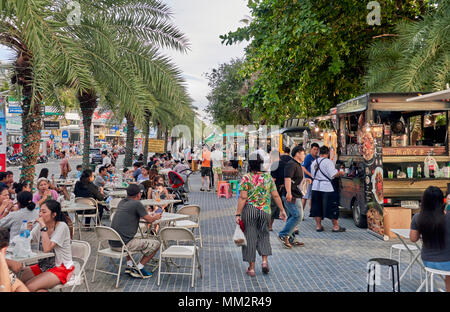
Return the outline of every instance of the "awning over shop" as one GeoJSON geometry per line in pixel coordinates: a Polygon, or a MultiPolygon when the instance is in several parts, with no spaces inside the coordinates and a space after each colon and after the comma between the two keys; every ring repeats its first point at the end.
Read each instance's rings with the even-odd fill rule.
{"type": "Polygon", "coordinates": [[[410,102],[421,102],[436,101],[440,101],[450,99],[450,88],[446,90],[440,91],[418,96],[417,97],[409,98],[405,101],[410,102]]]}

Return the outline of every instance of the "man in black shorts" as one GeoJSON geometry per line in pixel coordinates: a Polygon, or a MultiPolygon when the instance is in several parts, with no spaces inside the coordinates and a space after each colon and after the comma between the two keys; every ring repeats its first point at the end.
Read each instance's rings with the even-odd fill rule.
{"type": "Polygon", "coordinates": [[[210,177],[212,172],[211,171],[211,153],[209,150],[207,145],[203,145],[202,157],[201,172],[202,186],[200,190],[200,191],[204,191],[205,190],[204,185],[206,180],[207,191],[209,192],[210,190],[210,177]]]}

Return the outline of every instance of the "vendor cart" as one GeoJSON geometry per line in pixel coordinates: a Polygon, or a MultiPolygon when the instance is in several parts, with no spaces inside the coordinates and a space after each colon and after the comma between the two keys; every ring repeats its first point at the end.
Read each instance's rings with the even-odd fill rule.
{"type": "MultiPolygon", "coordinates": [[[[450,181],[450,160],[448,139],[449,127],[450,95],[437,97],[415,93],[369,93],[339,104],[336,109],[336,126],[338,149],[337,167],[347,173],[340,180],[340,204],[343,209],[352,211],[355,224],[359,227],[368,227],[373,232],[385,238],[394,236],[385,225],[385,221],[396,223],[401,221],[395,219],[395,215],[405,215],[405,209],[409,209],[409,216],[419,208],[423,192],[429,186],[438,186],[446,195],[450,181]],[[385,219],[385,212],[389,212],[389,218],[385,219]]],[[[406,218],[401,226],[409,228],[410,218],[406,218]]]]}

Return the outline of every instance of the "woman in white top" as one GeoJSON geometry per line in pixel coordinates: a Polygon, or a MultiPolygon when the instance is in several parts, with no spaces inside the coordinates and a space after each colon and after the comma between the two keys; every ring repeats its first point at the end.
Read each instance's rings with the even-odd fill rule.
{"type": "Polygon", "coordinates": [[[332,220],[333,226],[332,232],[344,232],[345,228],[340,226],[338,222],[339,210],[336,198],[336,193],[332,183],[333,179],[344,174],[343,172],[339,172],[335,167],[334,163],[328,158],[330,153],[328,146],[321,146],[319,153],[319,157],[314,160],[311,164],[311,174],[313,179],[310,217],[314,217],[316,222],[316,231],[320,232],[324,231],[321,221],[325,218],[328,218],[332,220]]]}
{"type": "Polygon", "coordinates": [[[19,210],[11,212],[4,218],[0,220],[0,226],[9,229],[10,233],[10,238],[12,239],[19,234],[21,226],[24,220],[32,222],[38,218],[39,212],[36,208],[35,204],[32,200],[33,196],[31,192],[23,191],[18,194],[17,198],[19,210]]]}
{"type": "Polygon", "coordinates": [[[53,251],[56,257],[46,259],[35,265],[25,268],[21,278],[30,291],[45,291],[59,284],[64,284],[69,280],[73,273],[74,267],[72,259],[70,235],[69,228],[62,213],[60,204],[54,200],[50,200],[41,205],[39,213],[39,218],[35,221],[39,223],[32,229],[31,234],[32,242],[41,242],[43,251],[47,253],[53,251]]]}

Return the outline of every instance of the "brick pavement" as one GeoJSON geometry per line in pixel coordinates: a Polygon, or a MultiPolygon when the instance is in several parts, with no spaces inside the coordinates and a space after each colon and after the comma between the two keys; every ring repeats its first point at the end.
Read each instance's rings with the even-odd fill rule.
{"type": "MultiPolygon", "coordinates": [[[[203,237],[203,246],[200,250],[200,259],[203,269],[203,280],[196,271],[196,283],[194,288],[190,288],[190,276],[165,275],[161,276],[161,286],[157,287],[157,270],[152,278],[144,280],[134,278],[122,273],[119,288],[115,288],[115,277],[100,273],[96,273],[96,280],[93,284],[91,281],[97,245],[94,232],[83,232],[83,239],[91,242],[92,254],[87,267],[87,273],[91,290],[97,292],[179,292],[219,292],[223,291],[240,292],[366,292],[366,264],[368,259],[376,257],[388,257],[391,244],[399,242],[395,240],[385,242],[371,235],[364,229],[357,228],[350,217],[342,217],[340,223],[348,230],[344,233],[331,233],[331,221],[324,220],[325,232],[316,233],[314,220],[308,217],[308,210],[304,221],[300,225],[300,234],[299,239],[305,243],[305,247],[297,247],[291,250],[283,248],[276,236],[283,226],[283,222],[278,220],[274,224],[274,230],[271,234],[272,256],[268,259],[272,271],[267,275],[263,275],[260,269],[261,259],[257,258],[256,277],[248,277],[245,273],[246,265],[243,261],[240,249],[233,244],[232,237],[235,228],[234,215],[237,202],[235,197],[228,199],[218,199],[214,193],[198,192],[200,176],[194,175],[192,179],[193,190],[190,194],[190,203],[200,204],[202,211],[201,225],[203,237]]],[[[414,291],[420,283],[419,267],[415,264],[412,281],[406,275],[401,284],[401,291],[414,291]]],[[[392,291],[392,283],[388,278],[388,272],[385,268],[381,277],[382,284],[377,287],[377,291],[392,291]]],[[[106,258],[100,257],[99,265],[114,270],[113,266],[106,258]]],[[[407,253],[403,252],[401,273],[409,259],[407,253]]],[[[189,265],[190,261],[177,260],[176,263],[189,265]]],[[[80,287],[77,291],[84,291],[84,287],[80,287]]],[[[105,218],[104,223],[109,224],[105,218]]]]}

